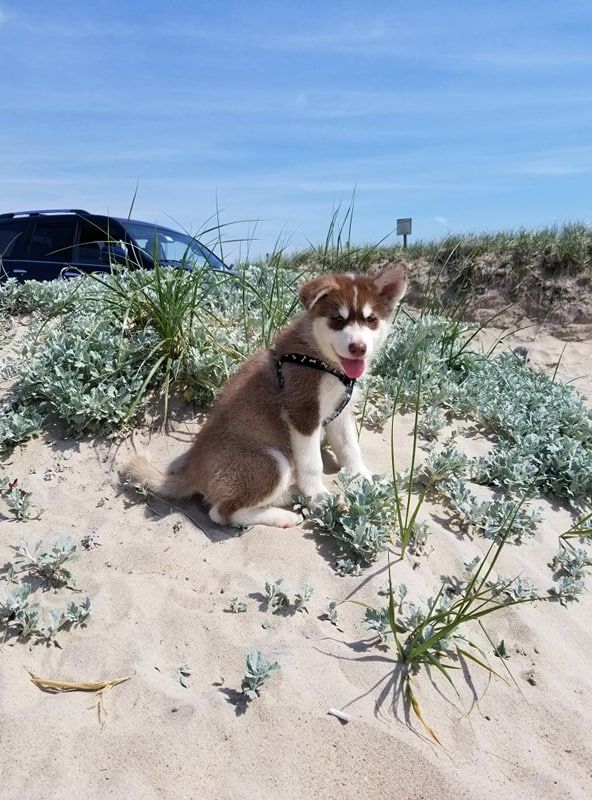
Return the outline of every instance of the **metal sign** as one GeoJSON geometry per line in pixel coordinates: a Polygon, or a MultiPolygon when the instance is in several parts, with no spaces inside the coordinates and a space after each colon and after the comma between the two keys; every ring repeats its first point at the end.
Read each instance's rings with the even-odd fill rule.
{"type": "Polygon", "coordinates": [[[411,235],[412,231],[412,218],[401,218],[396,220],[396,235],[411,235]]]}

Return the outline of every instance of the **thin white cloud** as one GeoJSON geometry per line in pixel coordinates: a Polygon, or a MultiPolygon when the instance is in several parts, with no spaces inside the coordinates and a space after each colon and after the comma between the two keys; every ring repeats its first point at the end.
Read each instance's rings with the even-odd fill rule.
{"type": "Polygon", "coordinates": [[[521,157],[515,156],[505,172],[517,175],[526,175],[548,177],[562,177],[584,175],[592,172],[592,146],[579,146],[568,148],[559,148],[550,150],[526,153],[521,157]]]}
{"type": "Polygon", "coordinates": [[[543,162],[526,165],[521,169],[516,171],[524,175],[528,175],[554,177],[563,177],[568,176],[583,175],[590,172],[591,168],[580,167],[564,163],[543,162]]]}
{"type": "Polygon", "coordinates": [[[522,69],[537,70],[542,69],[544,70],[588,66],[592,65],[592,52],[588,49],[570,49],[558,50],[552,44],[548,46],[541,46],[534,50],[521,50],[517,48],[475,53],[472,57],[475,62],[487,66],[511,70],[522,69]]]}

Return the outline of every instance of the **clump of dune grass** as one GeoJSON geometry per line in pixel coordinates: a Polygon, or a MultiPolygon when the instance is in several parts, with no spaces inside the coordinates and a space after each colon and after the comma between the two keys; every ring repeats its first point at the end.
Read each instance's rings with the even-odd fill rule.
{"type": "Polygon", "coordinates": [[[455,594],[449,591],[450,584],[443,583],[423,611],[416,607],[406,616],[401,613],[401,600],[395,591],[389,564],[389,586],[388,607],[377,622],[376,630],[382,642],[387,640],[387,632],[392,638],[397,660],[401,668],[398,678],[398,690],[405,699],[424,728],[436,742],[440,740],[423,715],[414,686],[413,677],[422,667],[436,670],[455,689],[453,674],[459,670],[463,659],[474,663],[491,675],[496,674],[489,663],[483,647],[469,638],[470,625],[477,623],[489,642],[489,638],[483,626],[484,618],[515,605],[534,602],[538,597],[528,593],[521,597],[513,597],[506,591],[515,579],[502,582],[493,580],[493,570],[505,544],[503,535],[499,542],[492,545],[465,582],[458,582],[455,594]]]}
{"type": "Polygon", "coordinates": [[[528,268],[538,267],[550,272],[560,271],[571,275],[575,271],[583,271],[592,264],[592,228],[586,224],[576,222],[563,225],[531,229],[504,230],[496,233],[450,234],[435,242],[416,242],[411,245],[408,251],[409,258],[423,257],[435,264],[445,263],[452,269],[472,264],[482,256],[496,256],[501,258],[507,269],[509,280],[524,276],[524,271],[528,268]]]}

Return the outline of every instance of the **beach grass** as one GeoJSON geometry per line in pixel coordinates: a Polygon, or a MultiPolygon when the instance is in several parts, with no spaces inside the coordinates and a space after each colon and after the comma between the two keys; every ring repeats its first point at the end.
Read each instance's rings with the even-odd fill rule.
{"type": "MultiPolygon", "coordinates": [[[[438,738],[422,713],[417,686],[422,669],[432,670],[454,688],[462,659],[494,675],[485,650],[467,630],[480,631],[489,642],[482,620],[511,606],[554,597],[566,604],[583,592],[588,559],[571,547],[571,540],[589,541],[592,497],[592,415],[573,388],[530,366],[512,352],[480,351],[476,346],[485,324],[494,322],[498,312],[475,326],[464,321],[479,264],[493,257],[503,260],[507,280],[518,287],[532,262],[551,274],[589,274],[592,236],[585,225],[467,237],[452,236],[433,244],[416,243],[404,253],[398,248],[352,245],[353,205],[333,213],[324,243],[291,257],[279,243],[265,265],[240,264],[235,275],[216,275],[210,271],[172,270],[158,264],[149,272],[116,267],[110,275],[46,284],[6,282],[0,286],[0,315],[25,321],[28,332],[11,362],[0,366],[13,379],[0,408],[0,451],[6,453],[38,431],[57,428],[67,435],[99,438],[143,426],[149,403],[161,404],[163,422],[169,417],[173,399],[204,411],[238,365],[258,348],[269,346],[276,331],[298,313],[297,285],[312,271],[370,269],[391,259],[429,260],[431,267],[421,308],[402,307],[363,394],[360,434],[366,422],[382,429],[390,447],[391,478],[365,482],[343,473],[338,477],[338,492],[308,513],[317,540],[331,543],[329,559],[343,580],[352,580],[378,561],[389,570],[388,607],[366,621],[394,651],[407,704],[432,738],[438,738]],[[426,500],[438,499],[454,528],[486,542],[486,554],[453,593],[443,581],[421,615],[413,620],[401,613],[396,572],[431,524],[426,500]],[[539,521],[528,502],[543,497],[565,505],[576,521],[560,536],[563,548],[554,565],[555,591],[535,594],[516,580],[492,578],[501,552],[529,542],[539,521]],[[468,459],[442,431],[452,431],[460,420],[469,420],[492,445],[487,455],[468,459]],[[397,463],[402,421],[411,419],[410,465],[403,473],[397,463]],[[468,484],[480,485],[495,493],[493,500],[477,501],[468,484]]],[[[39,613],[24,590],[5,602],[4,618],[23,639],[39,629],[39,613]]],[[[278,666],[252,650],[242,689],[251,700],[278,666]]],[[[278,581],[267,586],[270,607],[305,611],[312,595],[304,581],[292,602],[278,581]]],[[[2,498],[17,519],[24,522],[31,513],[28,497],[13,490],[2,498]]],[[[53,585],[69,580],[67,545],[54,552],[53,585]]],[[[44,553],[21,545],[19,558],[38,574],[44,567],[44,553]]],[[[86,606],[70,610],[71,623],[84,622],[86,606]]],[[[230,610],[245,611],[239,601],[230,610]]]]}

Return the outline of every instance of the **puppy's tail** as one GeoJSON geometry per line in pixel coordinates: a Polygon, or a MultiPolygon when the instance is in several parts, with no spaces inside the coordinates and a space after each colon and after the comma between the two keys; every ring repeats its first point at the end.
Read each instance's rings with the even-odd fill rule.
{"type": "Polygon", "coordinates": [[[137,455],[122,467],[121,473],[123,477],[130,478],[133,482],[146,485],[150,491],[157,495],[172,498],[187,498],[198,492],[195,482],[191,480],[189,475],[181,468],[176,473],[165,473],[156,467],[146,456],[137,455]]]}

